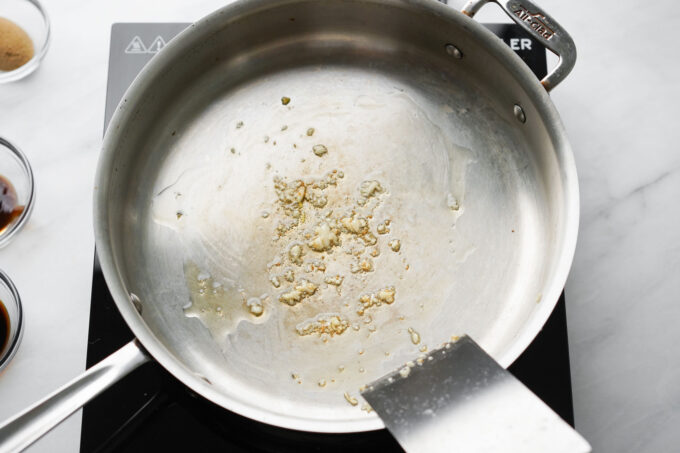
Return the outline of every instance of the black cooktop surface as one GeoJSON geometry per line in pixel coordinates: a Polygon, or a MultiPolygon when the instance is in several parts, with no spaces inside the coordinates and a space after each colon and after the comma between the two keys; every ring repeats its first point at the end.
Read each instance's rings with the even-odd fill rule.
{"type": "MultiPolygon", "coordinates": [[[[83,413],[81,444],[81,452],[217,451],[228,452],[304,452],[308,451],[341,452],[376,452],[403,451],[386,430],[365,433],[334,435],[309,433],[287,430],[258,423],[230,412],[193,393],[155,362],[141,367],[85,406],[83,413]]],[[[527,349],[510,368],[511,372],[567,421],[573,425],[573,413],[564,294],[541,332],[527,349]]],[[[105,124],[109,121],[112,113],[128,85],[149,59],[188,24],[135,24],[114,24],[112,31],[105,124]]],[[[93,365],[130,341],[134,337],[114,305],[95,256],[87,357],[87,367],[93,365]]],[[[519,54],[540,79],[546,74],[546,51],[516,25],[486,25],[519,54]]]]}

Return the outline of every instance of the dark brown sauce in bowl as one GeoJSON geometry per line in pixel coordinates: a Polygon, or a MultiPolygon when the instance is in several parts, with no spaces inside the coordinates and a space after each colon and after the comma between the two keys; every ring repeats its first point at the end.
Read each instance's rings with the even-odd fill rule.
{"type": "Polygon", "coordinates": [[[0,301],[0,353],[2,353],[6,347],[9,337],[10,329],[9,320],[9,316],[7,311],[2,301],[0,301]]]}
{"type": "Polygon", "coordinates": [[[2,234],[13,221],[20,216],[25,207],[17,205],[17,194],[11,182],[6,178],[0,175],[0,234],[2,234]]]}

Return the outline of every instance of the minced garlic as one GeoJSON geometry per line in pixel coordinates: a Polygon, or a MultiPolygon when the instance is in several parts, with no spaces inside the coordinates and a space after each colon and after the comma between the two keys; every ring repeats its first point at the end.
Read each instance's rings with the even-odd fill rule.
{"type": "Polygon", "coordinates": [[[312,295],[317,291],[318,285],[315,284],[305,279],[301,279],[297,285],[295,285],[294,289],[284,293],[279,296],[279,301],[287,304],[288,305],[293,306],[300,302],[305,298],[312,295]]]}
{"type": "Polygon", "coordinates": [[[297,335],[304,336],[314,334],[322,335],[323,334],[327,334],[331,336],[342,334],[349,326],[349,322],[345,318],[338,314],[322,314],[313,319],[305,321],[297,326],[296,327],[297,335]]]}

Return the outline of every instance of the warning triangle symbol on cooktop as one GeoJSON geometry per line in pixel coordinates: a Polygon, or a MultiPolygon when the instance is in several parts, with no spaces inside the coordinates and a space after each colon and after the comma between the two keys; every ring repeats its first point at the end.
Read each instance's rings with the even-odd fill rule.
{"type": "Polygon", "coordinates": [[[131,54],[143,54],[147,52],[147,49],[139,36],[135,36],[126,48],[124,53],[131,54]]]}
{"type": "Polygon", "coordinates": [[[150,53],[157,53],[167,44],[161,36],[157,36],[150,46],[148,47],[147,52],[150,53]]]}

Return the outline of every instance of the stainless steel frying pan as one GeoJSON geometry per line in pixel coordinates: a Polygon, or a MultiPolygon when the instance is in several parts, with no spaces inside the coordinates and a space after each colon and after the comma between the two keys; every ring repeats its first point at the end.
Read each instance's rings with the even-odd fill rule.
{"type": "MultiPolygon", "coordinates": [[[[100,160],[95,191],[95,238],[103,272],[123,317],[138,339],[1,428],[0,440],[10,451],[27,445],[122,376],[152,357],[194,391],[227,409],[262,422],[293,429],[322,432],[352,432],[382,428],[378,417],[351,404],[361,387],[424,350],[467,332],[503,366],[508,366],[534,338],[553,309],[567,277],[575,245],[578,223],[578,188],[573,158],[561,122],[547,92],[567,75],[576,59],[573,42],[556,22],[529,1],[497,1],[513,19],[560,57],[558,65],[541,83],[509,48],[470,17],[487,1],[471,1],[462,14],[432,0],[249,0],[229,5],[187,29],[152,60],[130,87],[110,124],[100,160]],[[277,199],[273,178],[319,177],[334,170],[345,174],[332,189],[328,205],[354,199],[363,181],[379,181],[382,187],[373,220],[392,219],[389,235],[377,237],[375,271],[343,284],[341,296],[311,273],[320,288],[315,295],[292,307],[278,301],[280,291],[270,283],[271,267],[285,239],[274,241],[277,199]],[[325,310],[346,313],[352,328],[337,336],[298,335],[296,325],[325,310]],[[386,286],[396,288],[395,302],[370,309],[370,320],[353,315],[360,294],[386,286]],[[254,296],[265,312],[258,317],[248,310],[254,296]],[[324,144],[328,152],[319,157],[311,151],[314,144],[324,144]],[[387,246],[389,239],[402,241],[399,253],[387,246]]],[[[339,249],[327,262],[345,259],[339,249]]]]}

